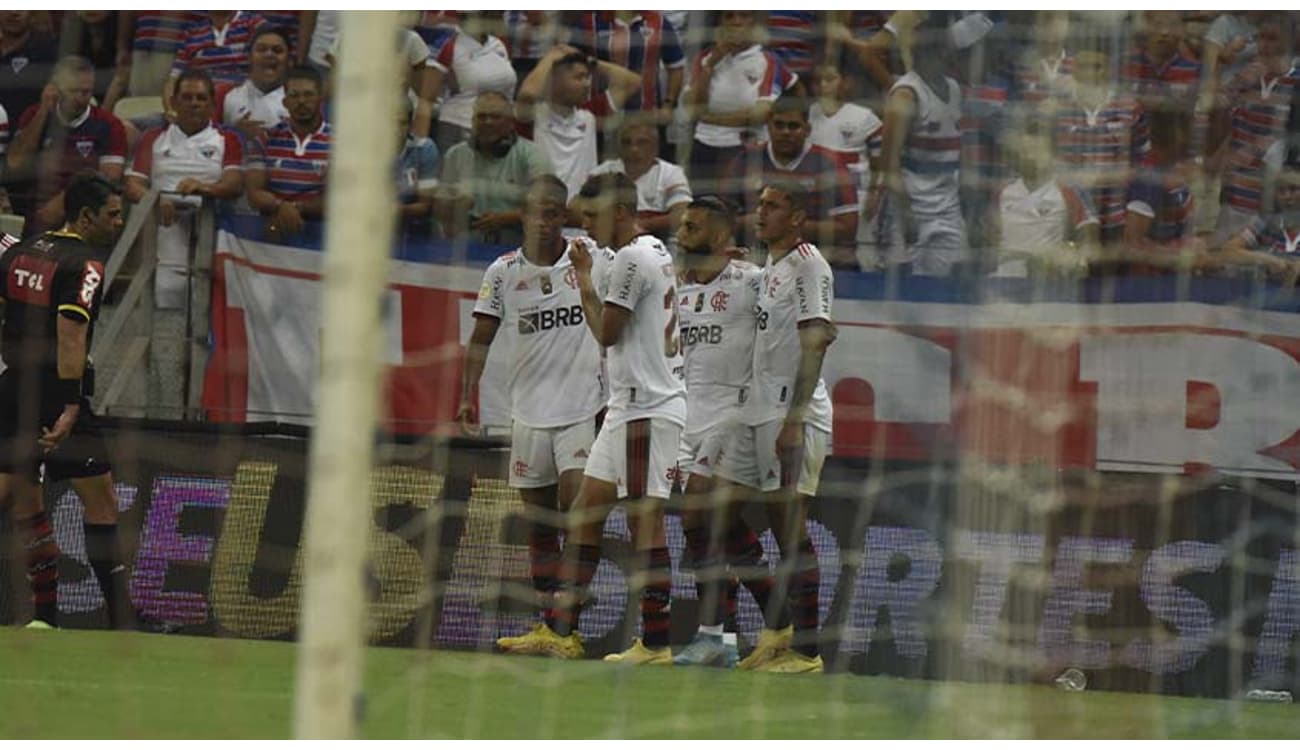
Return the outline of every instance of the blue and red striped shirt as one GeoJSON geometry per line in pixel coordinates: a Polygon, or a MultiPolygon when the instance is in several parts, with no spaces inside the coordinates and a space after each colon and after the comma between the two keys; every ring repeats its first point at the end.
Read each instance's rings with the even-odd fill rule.
{"type": "Polygon", "coordinates": [[[785,66],[799,75],[806,77],[811,74],[816,63],[816,48],[824,44],[817,11],[770,10],[768,14],[768,48],[780,57],[785,66]]]}
{"type": "Polygon", "coordinates": [[[328,122],[324,120],[318,130],[301,139],[288,122],[281,123],[267,131],[257,141],[250,153],[248,170],[260,169],[267,172],[267,189],[282,200],[301,201],[320,196],[325,188],[332,130],[328,122]]]}
{"type": "Polygon", "coordinates": [[[195,11],[174,10],[168,11],[149,10],[135,12],[132,46],[134,50],[145,52],[174,53],[181,47],[188,25],[203,19],[203,14],[195,11]]]}
{"type": "Polygon", "coordinates": [[[685,58],[675,29],[663,15],[656,11],[641,11],[627,25],[618,19],[613,11],[584,12],[578,22],[580,39],[593,49],[598,57],[638,73],[643,80],[640,95],[625,102],[625,109],[632,111],[656,109],[660,103],[658,74],[660,62],[668,69],[685,68],[685,58]]]}
{"type": "Polygon", "coordinates": [[[257,28],[265,23],[263,17],[251,11],[237,11],[224,28],[218,29],[214,27],[209,17],[203,17],[186,28],[184,39],[173,64],[172,75],[176,76],[188,69],[199,69],[209,74],[215,82],[236,85],[247,77],[251,40],[257,28]]]}
{"type": "Polygon", "coordinates": [[[1292,100],[1300,81],[1300,68],[1293,68],[1281,75],[1265,75],[1258,63],[1253,63],[1230,83],[1227,89],[1228,101],[1233,103],[1227,172],[1223,186],[1227,204],[1244,211],[1258,212],[1261,207],[1265,153],[1286,130],[1292,100]]]}
{"type": "Polygon", "coordinates": [[[1159,64],[1152,60],[1145,51],[1139,50],[1130,55],[1123,66],[1121,80],[1141,102],[1168,102],[1178,104],[1190,109],[1197,94],[1201,73],[1201,64],[1176,52],[1167,62],[1159,64]]]}
{"type": "Polygon", "coordinates": [[[1149,126],[1144,108],[1131,96],[1112,96],[1099,109],[1089,110],[1076,99],[1062,99],[1056,112],[1054,125],[1058,155],[1066,179],[1088,188],[1098,212],[1103,243],[1122,238],[1129,184],[1134,170],[1148,161],[1151,149],[1149,126]]]}
{"type": "Polygon", "coordinates": [[[1127,211],[1151,218],[1151,223],[1145,236],[1152,241],[1164,245],[1179,246],[1193,235],[1194,201],[1190,185],[1183,175],[1174,170],[1143,173],[1131,186],[1127,211]]]}

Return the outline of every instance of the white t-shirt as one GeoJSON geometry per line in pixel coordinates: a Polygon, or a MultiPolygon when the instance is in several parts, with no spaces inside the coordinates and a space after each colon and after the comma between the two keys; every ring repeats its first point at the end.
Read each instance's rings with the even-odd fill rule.
{"type": "MultiPolygon", "coordinates": [[[[829,265],[814,245],[803,241],[774,264],[770,254],[766,262],[763,288],[757,308],[758,319],[753,365],[754,383],[746,419],[749,424],[755,425],[786,418],[792,401],[801,352],[798,324],[805,321],[822,320],[833,322],[832,309],[834,294],[833,275],[829,265]]],[[[807,424],[827,432],[832,430],[831,402],[823,380],[819,379],[808,408],[807,424]]]]}
{"type": "Polygon", "coordinates": [[[449,76],[444,85],[445,96],[438,112],[438,120],[466,129],[471,129],[474,103],[478,95],[485,91],[498,91],[513,101],[518,76],[511,64],[508,50],[500,38],[489,35],[484,43],[458,29],[455,34],[449,37],[426,63],[449,76]]]}
{"type": "MultiPolygon", "coordinates": [[[[638,213],[664,216],[674,206],[690,202],[692,198],[689,182],[681,166],[657,158],[655,164],[635,181],[638,198],[638,213]]],[[[601,163],[591,171],[591,175],[610,173],[627,173],[621,159],[612,159],[601,163]]]]}
{"type": "Polygon", "coordinates": [[[809,117],[811,128],[810,142],[832,152],[854,177],[860,195],[868,189],[870,172],[869,159],[878,157],[882,147],[883,123],[871,109],[852,103],[845,103],[831,116],[826,115],[819,101],[810,106],[809,117]]]}
{"type": "Polygon", "coordinates": [[[333,51],[339,28],[339,10],[320,10],[317,14],[316,22],[310,42],[308,54],[308,59],[316,64],[328,67],[327,55],[333,51]]]}
{"type": "Polygon", "coordinates": [[[659,239],[643,234],[616,252],[609,270],[604,301],[632,312],[617,342],[607,348],[607,362],[610,386],[609,408],[605,418],[605,426],[622,424],[635,419],[660,418],[684,427],[686,419],[686,395],[677,316],[676,271],[672,255],[659,239]]]}
{"type": "Polygon", "coordinates": [[[902,154],[902,176],[910,202],[910,212],[925,217],[960,213],[959,189],[962,109],[960,86],[953,79],[945,77],[944,81],[948,89],[947,100],[942,100],[916,72],[909,72],[899,78],[891,89],[910,88],[915,96],[915,110],[902,154]]]}
{"type": "Polygon", "coordinates": [[[223,104],[222,121],[225,125],[233,126],[247,115],[253,119],[261,122],[267,130],[288,119],[288,112],[284,105],[284,87],[280,86],[268,92],[264,92],[257,88],[250,79],[226,93],[223,104]]]}
{"type": "Polygon", "coordinates": [[[567,116],[554,111],[548,103],[539,103],[534,108],[534,120],[532,126],[532,137],[535,144],[546,156],[555,169],[555,175],[567,186],[569,200],[577,195],[585,181],[597,164],[597,121],[594,113],[585,108],[575,107],[567,116]]]}
{"type": "MultiPolygon", "coordinates": [[[[773,101],[798,81],[798,76],[781,64],[775,54],[758,45],[754,45],[746,49],[725,57],[716,63],[709,85],[707,109],[716,113],[730,113],[748,110],[761,101],[773,101]]],[[[746,128],[716,125],[700,122],[695,127],[695,140],[715,148],[726,148],[740,146],[746,128]]],[[[692,84],[699,77],[703,62],[713,54],[711,49],[700,54],[693,66],[685,89],[689,90],[692,84]]],[[[766,140],[764,126],[749,129],[757,141],[766,140]]]]}
{"type": "Polygon", "coordinates": [[[193,178],[203,182],[218,182],[227,170],[242,170],[242,147],[238,136],[232,131],[218,126],[210,125],[192,135],[188,135],[175,123],[163,128],[156,128],[145,132],[137,144],[133,160],[125,174],[148,180],[151,187],[164,191],[175,191],[180,182],[187,178],[193,178]]]}
{"type": "Polygon", "coordinates": [[[694,433],[708,430],[724,423],[742,411],[751,383],[754,344],[757,320],[756,307],[761,289],[763,270],[750,263],[734,259],[720,274],[705,284],[690,282],[679,276],[678,301],[679,328],[684,359],[687,394],[687,432],[694,433]]]}
{"type": "Polygon", "coordinates": [[[1001,240],[999,251],[999,276],[1024,276],[1028,271],[1026,257],[1041,257],[1055,254],[1067,239],[1067,229],[1071,227],[1078,229],[1088,224],[1095,224],[1099,221],[1085,193],[1060,184],[1056,179],[1048,180],[1030,192],[1023,179],[1017,179],[1002,190],[999,196],[998,205],[1001,240]]]}
{"type": "MultiPolygon", "coordinates": [[[[498,318],[502,324],[493,346],[503,345],[511,355],[509,390],[513,420],[531,428],[565,427],[591,418],[606,404],[606,388],[602,374],[601,351],[586,324],[576,277],[567,249],[552,267],[532,264],[520,249],[503,255],[487,268],[473,314],[498,318]]],[[[603,279],[612,261],[612,252],[593,248],[593,279],[603,279]]]]}

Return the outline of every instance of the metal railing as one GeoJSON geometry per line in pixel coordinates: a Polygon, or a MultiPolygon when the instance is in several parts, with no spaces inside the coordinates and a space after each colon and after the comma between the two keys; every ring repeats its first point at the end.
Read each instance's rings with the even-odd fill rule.
{"type": "Polygon", "coordinates": [[[202,420],[201,395],[206,365],[213,250],[215,242],[215,208],[206,200],[190,217],[187,272],[188,295],[182,310],[160,310],[155,307],[154,284],[158,269],[158,205],[162,192],[152,188],[132,209],[123,232],[109,256],[105,271],[106,302],[91,352],[104,387],[95,394],[96,409],[105,415],[202,420]],[[169,357],[162,343],[168,329],[177,330],[182,344],[169,357]],[[129,270],[130,282],[118,297],[114,282],[129,270]]]}

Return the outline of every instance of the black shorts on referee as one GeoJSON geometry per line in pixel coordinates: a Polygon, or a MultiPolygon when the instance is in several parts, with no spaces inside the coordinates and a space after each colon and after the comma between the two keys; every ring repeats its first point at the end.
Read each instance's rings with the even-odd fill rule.
{"type": "Polygon", "coordinates": [[[78,417],[70,435],[49,453],[44,453],[37,442],[43,430],[52,428],[65,406],[55,397],[55,389],[40,387],[47,384],[52,386],[57,376],[50,373],[37,374],[10,370],[0,373],[0,472],[10,474],[23,473],[34,481],[41,478],[40,468],[43,463],[46,481],[55,482],[70,479],[100,476],[112,470],[107,448],[88,400],[83,396],[78,417]]]}

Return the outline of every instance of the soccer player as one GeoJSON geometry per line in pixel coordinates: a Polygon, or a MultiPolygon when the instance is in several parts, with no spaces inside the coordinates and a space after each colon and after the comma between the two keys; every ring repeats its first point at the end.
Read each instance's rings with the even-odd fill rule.
{"type": "Polygon", "coordinates": [[[641,602],[643,634],[624,652],[607,655],[606,661],[634,664],[670,665],[673,659],[669,643],[671,568],[662,525],[662,504],[669,496],[676,469],[676,457],[687,410],[677,318],[676,271],[672,256],[661,241],[643,232],[637,221],[637,186],[625,175],[613,173],[589,178],[580,192],[584,228],[599,246],[618,247],[609,270],[603,304],[597,287],[594,254],[583,240],[571,241],[569,253],[577,273],[586,323],[600,345],[606,348],[610,388],[608,412],[593,446],[574,505],[562,573],[562,588],[554,610],[556,634],[539,633],[537,649],[561,658],[580,658],[584,652],[577,626],[586,589],[599,565],[602,528],[609,513],[620,500],[634,501],[631,514],[637,550],[648,560],[641,602]]]}
{"type": "Polygon", "coordinates": [[[735,219],[730,206],[714,196],[704,196],[688,205],[677,233],[682,265],[677,303],[687,391],[687,418],[677,462],[686,495],[686,508],[683,519],[688,555],[695,573],[700,610],[698,631],[692,642],[674,656],[674,665],[734,666],[737,661],[734,644],[724,645],[721,602],[724,573],[721,544],[727,510],[724,495],[714,496],[713,470],[749,396],[757,318],[756,310],[762,283],[762,270],[746,261],[732,259],[729,254],[735,219]]]}
{"type": "Polygon", "coordinates": [[[77,176],[64,191],[66,223],[60,231],[46,232],[10,248],[0,259],[0,298],[3,302],[3,330],[0,334],[0,349],[7,367],[0,379],[0,503],[12,503],[16,524],[26,532],[36,620],[51,628],[57,625],[58,549],[42,498],[41,475],[52,482],[68,479],[85,506],[85,545],[90,564],[106,601],[110,628],[125,624],[128,612],[127,571],[119,556],[117,532],[118,504],[106,448],[83,390],[92,331],[102,297],[103,264],[96,250],[111,246],[123,226],[123,204],[116,188],[98,176],[77,176]]]}
{"type": "MultiPolygon", "coordinates": [[[[560,556],[559,529],[577,491],[595,437],[598,414],[606,404],[600,348],[587,332],[578,284],[578,272],[560,234],[566,214],[567,188],[557,177],[546,175],[533,179],[525,198],[524,241],[520,249],[502,255],[488,268],[474,311],[475,325],[466,353],[458,418],[467,432],[477,433],[477,414],[474,397],[490,347],[504,324],[503,343],[511,354],[510,392],[512,425],[509,485],[520,490],[529,524],[530,573],[543,611],[555,593],[560,556]]],[[[505,651],[529,653],[539,640],[534,637],[503,637],[497,643],[505,651]]],[[[612,256],[607,250],[589,253],[589,264],[602,276],[612,256]]],[[[554,620],[547,616],[530,634],[553,634],[554,620]]]]}
{"type": "MultiPolygon", "coordinates": [[[[830,445],[832,422],[831,400],[820,374],[825,352],[836,336],[831,314],[834,290],[831,268],[815,246],[803,241],[801,231],[807,217],[804,191],[797,182],[773,182],[760,193],[758,231],[768,250],[764,281],[757,310],[757,328],[753,360],[753,382],[745,416],[746,427],[737,431],[725,451],[716,476],[731,482],[760,488],[768,519],[783,556],[776,575],[776,588],[765,603],[760,599],[766,625],[753,652],[737,665],[742,669],[775,672],[822,672],[824,667],[817,646],[819,569],[805,526],[807,507],[817,489],[820,472],[830,445]],[[788,595],[792,628],[783,624],[780,606],[788,595]]],[[[753,581],[754,570],[766,576],[756,535],[739,517],[728,528],[731,564],[752,594],[763,589],[753,581]]]]}

